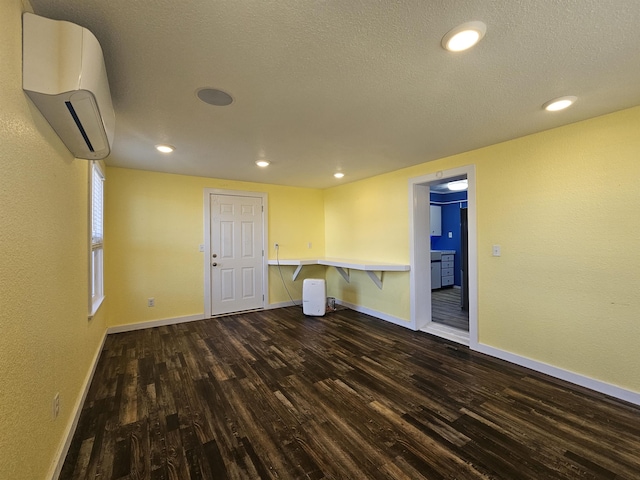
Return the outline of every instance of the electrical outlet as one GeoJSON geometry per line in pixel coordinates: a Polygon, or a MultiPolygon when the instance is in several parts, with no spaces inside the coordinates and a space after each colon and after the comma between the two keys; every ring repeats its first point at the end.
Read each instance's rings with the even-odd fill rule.
{"type": "Polygon", "coordinates": [[[274,249],[278,250],[279,248],[279,243],[275,242],[277,243],[274,243],[274,249]]]}
{"type": "Polygon", "coordinates": [[[311,249],[312,247],[312,242],[308,242],[308,249],[311,249]]]}
{"type": "Polygon", "coordinates": [[[52,403],[52,416],[54,420],[58,417],[60,410],[60,396],[57,392],[54,396],[52,403]]]}
{"type": "Polygon", "coordinates": [[[154,297],[150,297],[149,299],[148,297],[148,307],[154,307],[155,305],[155,299],[154,297]]]}

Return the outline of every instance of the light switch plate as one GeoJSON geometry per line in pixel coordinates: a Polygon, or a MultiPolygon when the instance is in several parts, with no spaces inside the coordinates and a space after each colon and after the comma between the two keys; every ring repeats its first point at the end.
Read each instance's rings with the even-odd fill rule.
{"type": "Polygon", "coordinates": [[[492,254],[494,257],[498,257],[501,256],[501,246],[499,245],[493,245],[492,250],[492,254]]]}

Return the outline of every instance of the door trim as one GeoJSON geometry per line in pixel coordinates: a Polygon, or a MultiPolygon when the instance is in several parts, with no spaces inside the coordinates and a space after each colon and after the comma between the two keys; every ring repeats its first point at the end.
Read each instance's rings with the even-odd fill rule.
{"type": "Polygon", "coordinates": [[[476,191],[475,165],[469,165],[409,179],[409,229],[410,251],[410,324],[412,329],[424,331],[469,346],[473,349],[477,348],[478,342],[478,289],[477,246],[476,191]],[[431,295],[424,295],[423,291],[431,292],[430,262],[430,205],[429,185],[435,183],[441,183],[443,180],[466,174],[469,186],[467,192],[468,220],[469,300],[469,333],[432,322],[431,317],[431,295]]]}
{"type": "Polygon", "coordinates": [[[210,188],[205,188],[203,193],[204,219],[204,256],[203,260],[204,274],[204,318],[211,318],[212,314],[211,301],[211,268],[210,261],[212,253],[211,246],[211,226],[210,195],[221,195],[254,197],[262,199],[262,218],[263,226],[262,243],[263,273],[263,294],[262,309],[268,304],[269,297],[268,278],[267,248],[268,242],[268,198],[267,193],[261,192],[230,190],[210,188]]]}

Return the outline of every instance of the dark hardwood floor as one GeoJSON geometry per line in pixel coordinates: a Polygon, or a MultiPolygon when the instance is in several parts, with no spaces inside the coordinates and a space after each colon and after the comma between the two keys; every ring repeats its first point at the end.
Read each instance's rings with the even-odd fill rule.
{"type": "Polygon", "coordinates": [[[305,317],[299,308],[289,307],[112,335],[108,336],[60,478],[65,479],[424,479],[640,479],[640,408],[477,353],[420,332],[415,332],[345,309],[320,317],[305,317]]]}
{"type": "Polygon", "coordinates": [[[468,311],[461,310],[461,290],[457,288],[442,288],[444,289],[433,290],[431,294],[432,296],[432,321],[467,331],[469,331],[469,318],[468,311]]]}

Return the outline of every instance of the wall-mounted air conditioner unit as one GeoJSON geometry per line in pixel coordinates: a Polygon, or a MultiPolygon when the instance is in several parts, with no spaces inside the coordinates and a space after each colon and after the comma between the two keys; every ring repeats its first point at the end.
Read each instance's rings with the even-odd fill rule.
{"type": "Polygon", "coordinates": [[[73,155],[78,158],[91,159],[101,159],[109,155],[114,135],[115,119],[102,51],[97,39],[89,30],[69,22],[52,20],[26,12],[23,16],[23,89],[41,112],[73,155]]]}

